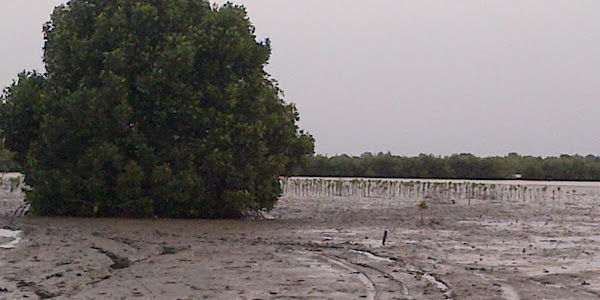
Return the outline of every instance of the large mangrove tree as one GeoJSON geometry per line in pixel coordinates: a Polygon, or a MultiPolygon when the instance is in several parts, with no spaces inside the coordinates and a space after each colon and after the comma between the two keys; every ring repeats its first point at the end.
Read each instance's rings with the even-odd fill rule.
{"type": "Polygon", "coordinates": [[[120,216],[141,217],[151,216],[197,218],[238,217],[247,209],[271,209],[280,194],[279,176],[287,174],[313,151],[313,139],[297,128],[298,114],[293,105],[285,103],[277,83],[264,70],[271,52],[269,40],[258,41],[244,8],[236,5],[213,6],[207,1],[187,0],[73,0],[55,9],[43,30],[45,38],[44,55],[46,73],[24,72],[2,95],[0,128],[5,147],[15,153],[15,160],[26,174],[26,182],[33,188],[27,195],[34,213],[42,215],[93,216],[100,217],[120,216]]]}

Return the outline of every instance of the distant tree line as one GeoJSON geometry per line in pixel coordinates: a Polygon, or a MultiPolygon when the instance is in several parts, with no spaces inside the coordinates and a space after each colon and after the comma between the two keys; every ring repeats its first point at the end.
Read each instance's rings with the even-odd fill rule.
{"type": "Polygon", "coordinates": [[[296,170],[297,176],[353,177],[410,178],[472,179],[510,179],[519,178],[527,180],[545,180],[600,181],[600,156],[562,155],[558,157],[548,157],[522,156],[515,153],[511,153],[505,156],[481,157],[466,153],[447,156],[421,155],[413,157],[397,156],[390,154],[365,152],[360,156],[339,155],[331,157],[320,155],[313,156],[305,167],[296,170]]]}
{"type": "MultiPolygon", "coordinates": [[[[310,156],[304,166],[296,169],[291,174],[297,176],[344,177],[415,178],[466,179],[514,179],[518,177],[525,180],[595,181],[600,181],[600,156],[562,155],[558,157],[550,157],[522,156],[513,152],[505,156],[479,157],[467,153],[457,154],[449,156],[438,156],[422,154],[414,157],[396,156],[389,153],[383,153],[373,154],[368,151],[359,156],[340,155],[329,157],[322,155],[310,156]]],[[[14,154],[3,147],[0,142],[0,171],[22,171],[14,160],[14,154]]]]}

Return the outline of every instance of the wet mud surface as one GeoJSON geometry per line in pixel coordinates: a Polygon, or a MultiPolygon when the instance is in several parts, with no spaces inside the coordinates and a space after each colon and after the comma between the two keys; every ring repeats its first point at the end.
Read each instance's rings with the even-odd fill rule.
{"type": "Polygon", "coordinates": [[[309,199],[283,198],[269,216],[271,220],[126,220],[14,217],[8,212],[0,220],[0,228],[20,231],[17,237],[9,235],[0,239],[3,244],[22,239],[11,247],[0,248],[0,299],[133,299],[473,299],[600,299],[600,210],[597,199],[583,195],[579,199],[522,201],[459,199],[452,202],[430,199],[421,224],[421,211],[416,207],[419,201],[372,198],[331,198],[309,199]],[[388,231],[386,244],[382,245],[383,230],[388,231]]]}

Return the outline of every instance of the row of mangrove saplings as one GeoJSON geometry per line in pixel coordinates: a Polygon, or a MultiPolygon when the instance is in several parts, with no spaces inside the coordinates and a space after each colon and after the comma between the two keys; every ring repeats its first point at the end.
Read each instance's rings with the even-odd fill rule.
{"type": "Polygon", "coordinates": [[[575,200],[579,197],[588,196],[599,198],[600,194],[600,183],[547,182],[509,181],[447,180],[385,179],[361,178],[325,178],[303,177],[290,177],[280,179],[283,191],[283,197],[302,198],[347,197],[415,199],[453,200],[458,199],[526,200],[575,200]]]}

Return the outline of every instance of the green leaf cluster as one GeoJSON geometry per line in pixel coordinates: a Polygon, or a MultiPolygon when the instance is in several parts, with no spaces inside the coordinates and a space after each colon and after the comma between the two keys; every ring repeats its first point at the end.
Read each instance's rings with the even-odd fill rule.
{"type": "Polygon", "coordinates": [[[7,148],[16,153],[15,159],[27,174],[27,182],[33,189],[27,195],[34,213],[43,215],[96,216],[207,218],[240,217],[246,209],[271,209],[280,195],[279,176],[285,175],[302,163],[313,150],[313,138],[297,128],[298,113],[293,104],[285,103],[277,83],[264,70],[271,52],[270,40],[258,41],[244,7],[231,4],[212,7],[208,1],[182,0],[135,0],[95,1],[73,0],[54,9],[51,19],[44,27],[44,60],[47,73],[25,72],[3,93],[0,114],[3,121],[0,128],[7,148]]]}
{"type": "Polygon", "coordinates": [[[0,140],[0,173],[3,172],[9,172],[18,170],[18,167],[14,159],[15,153],[10,151],[4,147],[3,143],[0,140]]]}

